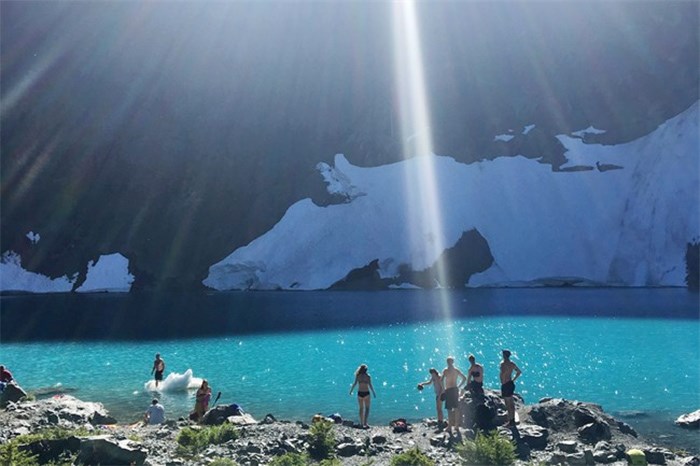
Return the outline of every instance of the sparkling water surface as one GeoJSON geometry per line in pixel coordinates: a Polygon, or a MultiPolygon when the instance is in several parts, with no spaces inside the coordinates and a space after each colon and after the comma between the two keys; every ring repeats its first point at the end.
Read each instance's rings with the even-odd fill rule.
{"type": "MultiPolygon", "coordinates": [[[[215,395],[221,391],[220,404],[237,403],[258,418],[269,412],[282,419],[308,419],[315,413],[337,413],[354,420],[357,416],[356,398],[348,394],[358,364],[367,363],[377,395],[372,401],[370,423],[384,423],[399,416],[414,419],[435,416],[432,389],[416,390],[417,383],[428,379],[428,368],[443,369],[447,355],[455,355],[457,365],[466,371],[468,354],[472,352],[485,367],[485,386],[499,389],[498,370],[501,348],[509,348],[523,372],[516,389],[530,404],[544,397],[561,397],[599,403],[610,413],[638,412],[665,413],[668,418],[700,408],[700,328],[697,318],[625,317],[601,316],[599,301],[595,294],[550,294],[558,305],[566,307],[566,300],[589,299],[592,317],[510,312],[506,315],[490,315],[487,309],[471,316],[435,317],[428,321],[412,320],[364,326],[361,312],[355,311],[355,323],[334,328],[287,332],[235,334],[207,337],[141,341],[15,342],[1,344],[2,359],[24,387],[31,390],[61,384],[63,388],[76,388],[74,395],[84,400],[101,401],[122,423],[138,419],[154,395],[145,390],[155,352],[160,352],[166,361],[166,374],[193,369],[194,376],[208,379],[215,395]]],[[[194,405],[193,391],[158,394],[170,418],[186,415],[194,405]]],[[[363,297],[348,295],[357,300],[350,308],[361,310],[363,297]]],[[[517,294],[507,301],[517,309],[519,300],[517,294]]],[[[537,301],[528,291],[521,301],[537,301]]],[[[394,292],[392,300],[402,301],[401,292],[394,292]]],[[[635,307],[634,299],[626,298],[626,305],[635,307]]]]}

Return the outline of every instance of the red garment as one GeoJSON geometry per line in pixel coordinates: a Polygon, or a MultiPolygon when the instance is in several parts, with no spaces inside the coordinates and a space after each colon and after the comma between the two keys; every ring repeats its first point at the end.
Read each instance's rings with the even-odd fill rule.
{"type": "Polygon", "coordinates": [[[13,378],[11,373],[6,369],[4,369],[0,374],[0,382],[9,383],[13,378]]]}

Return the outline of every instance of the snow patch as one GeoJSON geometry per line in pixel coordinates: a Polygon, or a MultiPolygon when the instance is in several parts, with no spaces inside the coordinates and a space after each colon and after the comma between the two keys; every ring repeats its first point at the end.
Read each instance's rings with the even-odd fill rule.
{"type": "Polygon", "coordinates": [[[85,281],[76,291],[81,292],[113,291],[114,292],[128,292],[130,289],[135,277],[129,273],[128,269],[129,261],[125,257],[118,253],[100,256],[97,261],[89,261],[88,266],[87,277],[85,281]]]}
{"type": "Polygon", "coordinates": [[[525,126],[522,132],[522,135],[527,135],[531,130],[535,128],[535,124],[533,124],[525,126]]]}
{"type": "Polygon", "coordinates": [[[598,129],[592,126],[587,127],[589,128],[579,130],[571,133],[574,136],[583,137],[588,134],[603,134],[607,132],[608,131],[604,130],[598,129]]]}
{"type": "Polygon", "coordinates": [[[31,231],[27,233],[26,237],[30,240],[32,244],[37,244],[40,239],[40,235],[37,233],[33,233],[35,232],[31,231]]]}
{"type": "Polygon", "coordinates": [[[77,277],[77,274],[72,278],[65,276],[53,279],[41,274],[30,272],[24,269],[21,264],[21,257],[13,251],[6,251],[0,258],[0,291],[25,291],[37,293],[64,292],[70,292],[77,277]]]}
{"type": "Polygon", "coordinates": [[[513,135],[507,134],[501,134],[494,137],[494,141],[500,141],[507,142],[513,139],[514,137],[513,135]]]}

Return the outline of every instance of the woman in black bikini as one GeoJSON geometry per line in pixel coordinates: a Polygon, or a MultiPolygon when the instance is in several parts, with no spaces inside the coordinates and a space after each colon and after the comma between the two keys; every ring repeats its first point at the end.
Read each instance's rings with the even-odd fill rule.
{"type": "Polygon", "coordinates": [[[371,403],[370,390],[375,398],[376,396],[371,380],[371,376],[367,373],[367,364],[361,364],[355,372],[355,380],[351,387],[350,392],[351,396],[356,384],[358,388],[357,396],[358,398],[360,426],[364,428],[368,428],[367,421],[371,403]]]}

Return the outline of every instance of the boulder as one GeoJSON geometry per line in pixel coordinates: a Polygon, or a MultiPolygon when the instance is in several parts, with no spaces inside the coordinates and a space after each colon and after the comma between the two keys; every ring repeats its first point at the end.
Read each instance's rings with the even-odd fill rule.
{"type": "Polygon", "coordinates": [[[648,463],[653,464],[666,464],[666,460],[674,457],[673,453],[666,449],[658,447],[653,447],[649,448],[644,448],[643,451],[645,456],[648,463]]]}
{"type": "Polygon", "coordinates": [[[10,381],[6,386],[4,390],[0,394],[0,408],[5,408],[10,403],[15,403],[26,397],[27,393],[18,385],[10,381]]]}
{"type": "Polygon", "coordinates": [[[583,426],[578,429],[578,435],[585,443],[594,444],[602,440],[611,440],[611,433],[609,425],[607,423],[598,421],[589,423],[583,426]]]}
{"type": "Polygon", "coordinates": [[[633,428],[629,425],[626,423],[621,421],[617,421],[617,426],[621,433],[633,436],[634,437],[638,437],[638,435],[634,428],[633,428]]]}
{"type": "MultiPolygon", "coordinates": [[[[473,394],[468,391],[460,398],[459,408],[460,410],[460,426],[471,429],[490,430],[499,425],[503,424],[505,418],[501,413],[506,413],[506,407],[502,398],[497,391],[486,389],[483,394],[473,394]]],[[[522,408],[523,404],[522,396],[516,394],[514,398],[516,409],[522,408]]]]}
{"type": "Polygon", "coordinates": [[[564,440],[557,443],[557,447],[563,452],[568,453],[573,453],[577,451],[577,447],[578,443],[576,441],[572,440],[564,440]]]}
{"type": "Polygon", "coordinates": [[[201,423],[205,425],[219,425],[225,423],[228,417],[242,414],[240,407],[235,404],[230,405],[223,405],[217,406],[207,411],[202,418],[201,423]]]}
{"type": "Polygon", "coordinates": [[[547,447],[548,437],[549,433],[547,429],[537,425],[521,425],[517,430],[519,438],[519,443],[522,442],[527,444],[531,449],[538,450],[543,450],[547,447]]]}
{"type": "Polygon", "coordinates": [[[41,440],[21,446],[20,449],[27,452],[32,455],[36,455],[39,464],[46,464],[59,461],[59,457],[66,452],[70,454],[73,454],[79,451],[81,442],[79,438],[73,436],[61,439],[41,440]]]}
{"type": "Polygon", "coordinates": [[[130,441],[126,440],[118,441],[108,436],[94,436],[82,439],[80,445],[80,451],[76,462],[81,464],[94,465],[134,465],[138,466],[143,465],[147,456],[147,452],[139,448],[134,448],[129,445],[130,441]]]}
{"type": "Polygon", "coordinates": [[[344,457],[349,457],[354,456],[360,454],[363,445],[354,443],[342,443],[337,446],[336,451],[339,456],[344,457]]]}
{"type": "Polygon", "coordinates": [[[690,413],[684,414],[680,416],[675,420],[675,424],[681,427],[691,429],[696,429],[700,428],[700,409],[690,413]]]}
{"type": "Polygon", "coordinates": [[[105,414],[97,411],[92,414],[93,415],[89,418],[89,422],[93,425],[112,425],[117,424],[117,420],[111,416],[105,414]]]}
{"type": "Polygon", "coordinates": [[[243,413],[239,415],[229,416],[226,420],[228,423],[239,426],[255,425],[257,422],[249,413],[243,413]]]}

